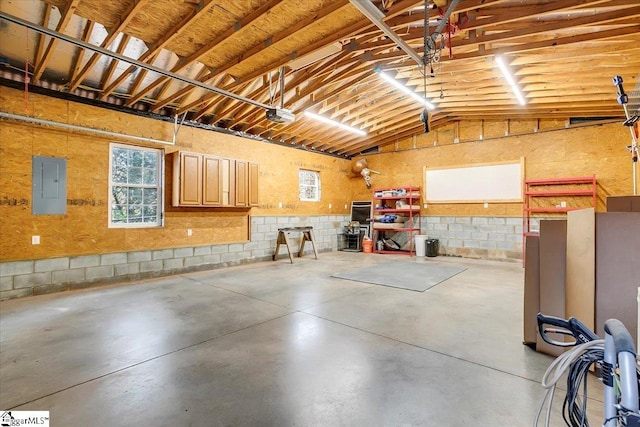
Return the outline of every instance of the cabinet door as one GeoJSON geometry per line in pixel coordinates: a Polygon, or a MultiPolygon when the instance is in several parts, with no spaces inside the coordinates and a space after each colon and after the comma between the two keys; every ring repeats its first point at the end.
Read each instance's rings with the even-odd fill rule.
{"type": "Polygon", "coordinates": [[[223,206],[235,206],[236,190],[235,191],[236,181],[235,177],[236,173],[236,161],[228,158],[222,158],[223,174],[223,206]]]}
{"type": "Polygon", "coordinates": [[[246,161],[236,160],[235,165],[235,206],[243,207],[248,206],[248,162],[246,161]]]}
{"type": "Polygon", "coordinates": [[[195,153],[180,152],[174,154],[174,179],[173,204],[177,206],[198,206],[202,204],[202,156],[195,153]]]}
{"type": "Polygon", "coordinates": [[[248,194],[249,206],[258,206],[259,202],[259,186],[258,184],[259,168],[258,164],[254,163],[249,163],[249,167],[248,172],[249,172],[248,185],[248,194]]]}
{"type": "Polygon", "coordinates": [[[222,159],[218,157],[208,156],[203,156],[203,205],[208,206],[218,206],[222,205],[222,159]]]}

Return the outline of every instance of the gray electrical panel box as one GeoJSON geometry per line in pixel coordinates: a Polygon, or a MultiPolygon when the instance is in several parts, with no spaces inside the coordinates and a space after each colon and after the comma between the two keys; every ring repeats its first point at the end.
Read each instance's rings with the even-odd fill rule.
{"type": "Polygon", "coordinates": [[[33,156],[32,165],[32,180],[33,184],[32,199],[32,213],[35,215],[45,215],[66,214],[66,159],[49,157],[33,156]]]}

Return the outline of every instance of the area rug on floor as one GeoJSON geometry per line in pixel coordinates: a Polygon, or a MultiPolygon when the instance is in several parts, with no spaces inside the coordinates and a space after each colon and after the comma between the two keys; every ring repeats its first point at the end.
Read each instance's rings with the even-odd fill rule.
{"type": "Polygon", "coordinates": [[[403,262],[393,261],[364,267],[333,274],[332,277],[410,290],[422,292],[444,281],[465,270],[465,268],[439,264],[419,262],[403,262]]]}

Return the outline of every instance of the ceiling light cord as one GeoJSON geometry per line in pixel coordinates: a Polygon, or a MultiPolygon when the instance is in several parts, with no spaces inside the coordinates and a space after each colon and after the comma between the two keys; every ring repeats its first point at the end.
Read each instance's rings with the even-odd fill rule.
{"type": "MultiPolygon", "coordinates": [[[[428,0],[424,0],[424,9],[423,32],[423,56],[422,60],[423,64],[423,69],[427,64],[427,50],[429,34],[429,17],[428,4],[428,0]]],[[[425,96],[426,99],[426,93],[425,96]]]]}
{"type": "MultiPolygon", "coordinates": [[[[423,83],[424,99],[427,100],[427,77],[426,75],[427,59],[428,39],[430,38],[429,33],[429,21],[428,0],[424,0],[423,42],[423,68],[422,72],[423,78],[423,83]]],[[[429,118],[427,106],[425,104],[423,111],[421,115],[421,120],[424,124],[424,133],[429,133],[429,118]]],[[[429,64],[432,70],[431,62],[429,58],[429,64]]]]}

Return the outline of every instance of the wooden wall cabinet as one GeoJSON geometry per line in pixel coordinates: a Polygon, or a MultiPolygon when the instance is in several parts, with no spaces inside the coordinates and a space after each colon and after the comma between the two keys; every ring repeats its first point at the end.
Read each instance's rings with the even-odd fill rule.
{"type": "Polygon", "coordinates": [[[258,206],[259,202],[259,184],[259,164],[249,162],[248,167],[248,198],[249,206],[258,206]]]}
{"type": "Polygon", "coordinates": [[[222,175],[223,171],[222,166],[222,158],[205,155],[203,157],[203,176],[202,178],[203,188],[202,192],[203,196],[202,204],[205,206],[222,206],[222,183],[223,179],[222,175]]]}
{"type": "Polygon", "coordinates": [[[196,153],[180,152],[174,153],[173,165],[174,169],[173,192],[173,206],[198,206],[202,205],[202,155],[196,153]]]}
{"type": "Polygon", "coordinates": [[[248,206],[248,162],[246,161],[236,160],[235,163],[235,206],[244,207],[248,206]]]}
{"type": "Polygon", "coordinates": [[[205,154],[180,151],[173,153],[173,190],[172,205],[178,207],[249,207],[258,205],[258,165],[247,161],[231,159],[205,154]]]}

